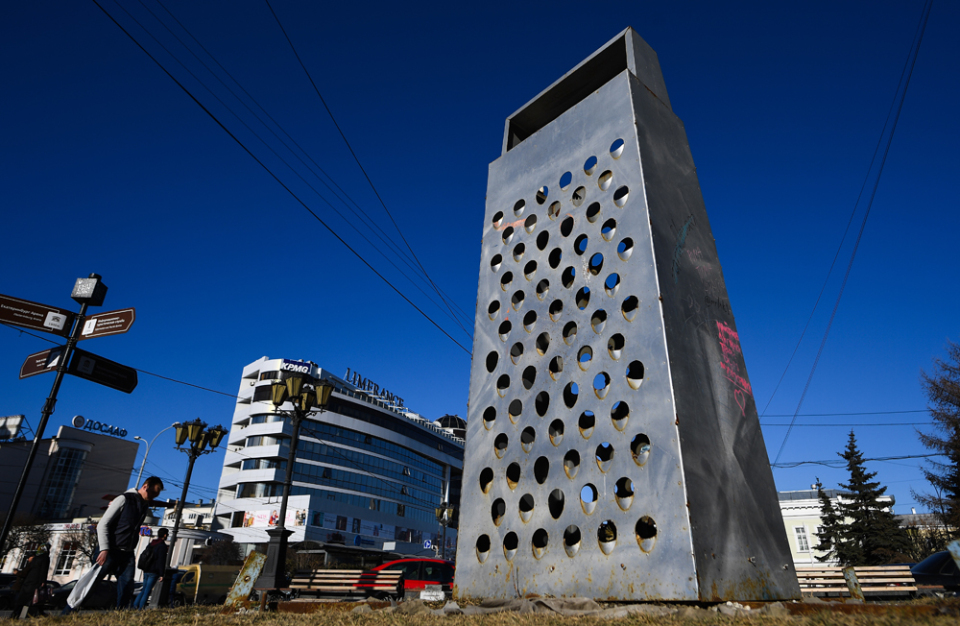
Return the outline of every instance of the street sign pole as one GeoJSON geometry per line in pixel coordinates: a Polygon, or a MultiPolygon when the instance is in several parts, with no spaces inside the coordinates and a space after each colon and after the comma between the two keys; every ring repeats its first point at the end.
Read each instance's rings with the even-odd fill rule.
{"type": "Polygon", "coordinates": [[[0,535],[0,551],[5,544],[9,532],[12,527],[14,517],[36,455],[38,451],[49,418],[54,411],[57,400],[57,395],[67,369],[67,365],[71,357],[81,331],[88,306],[88,302],[83,302],[79,313],[75,319],[73,327],[65,345],[57,368],[55,378],[50,393],[43,406],[41,417],[22,474],[18,483],[0,535]]]}

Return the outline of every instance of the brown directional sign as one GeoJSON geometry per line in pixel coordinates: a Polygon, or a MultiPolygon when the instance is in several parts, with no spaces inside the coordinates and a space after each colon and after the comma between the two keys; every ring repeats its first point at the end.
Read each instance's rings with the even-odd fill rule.
{"type": "Polygon", "coordinates": [[[136,370],[85,351],[76,348],[68,368],[67,372],[75,376],[127,393],[131,393],[137,385],[138,381],[136,370]]]}
{"type": "Polygon", "coordinates": [[[70,334],[74,314],[67,310],[47,305],[18,299],[0,294],[0,321],[27,328],[48,332],[66,337],[70,334]]]}
{"type": "Polygon", "coordinates": [[[102,336],[125,333],[129,330],[135,320],[135,308],[128,308],[115,311],[101,313],[85,318],[78,340],[88,339],[102,336]]]}
{"type": "Polygon", "coordinates": [[[19,378],[22,379],[32,376],[55,370],[60,362],[60,357],[63,351],[63,346],[54,347],[28,356],[21,368],[19,378]]]}

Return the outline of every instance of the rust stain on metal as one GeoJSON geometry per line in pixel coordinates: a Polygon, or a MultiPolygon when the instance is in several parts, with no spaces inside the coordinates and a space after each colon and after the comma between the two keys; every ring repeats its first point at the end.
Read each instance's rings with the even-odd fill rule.
{"type": "Polygon", "coordinates": [[[224,610],[237,610],[242,608],[242,603],[246,601],[253,590],[253,586],[258,578],[261,572],[266,559],[266,555],[258,552],[251,552],[246,559],[238,575],[237,579],[229,592],[224,606],[224,610]]]}

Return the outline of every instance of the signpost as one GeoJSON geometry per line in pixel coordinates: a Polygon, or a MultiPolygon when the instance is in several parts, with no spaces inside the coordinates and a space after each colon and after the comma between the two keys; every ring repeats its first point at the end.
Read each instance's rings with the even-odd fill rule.
{"type": "Polygon", "coordinates": [[[107,289],[96,273],[87,278],[77,279],[71,297],[82,306],[78,314],[56,307],[0,295],[0,322],[50,333],[68,338],[66,344],[30,355],[20,369],[20,379],[52,371],[57,372],[50,393],[43,407],[35,436],[0,534],[0,546],[5,544],[49,417],[54,412],[58,393],[64,374],[68,373],[130,394],[137,385],[137,370],[75,348],[79,340],[127,332],[135,319],[134,309],[130,308],[86,317],[88,306],[102,306],[107,289]]]}

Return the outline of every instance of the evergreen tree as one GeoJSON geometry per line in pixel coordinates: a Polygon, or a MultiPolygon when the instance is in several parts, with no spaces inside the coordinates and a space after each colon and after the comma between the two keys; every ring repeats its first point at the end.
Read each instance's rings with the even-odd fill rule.
{"type": "Polygon", "coordinates": [[[947,342],[947,359],[935,359],[933,373],[921,372],[921,383],[929,400],[934,432],[929,434],[917,431],[922,444],[934,453],[945,456],[947,461],[929,461],[929,467],[921,470],[933,488],[934,494],[912,492],[919,503],[929,508],[953,537],[960,537],[960,344],[947,342]]]}
{"type": "Polygon", "coordinates": [[[844,549],[841,542],[843,527],[843,521],[830,499],[824,492],[818,478],[817,487],[818,497],[821,509],[821,525],[818,531],[819,543],[813,549],[826,553],[822,557],[818,556],[817,559],[822,562],[841,558],[840,552],[844,549]]]}
{"type": "Polygon", "coordinates": [[[863,456],[857,447],[855,434],[851,431],[846,449],[840,456],[846,461],[850,476],[849,483],[839,485],[845,493],[838,510],[846,522],[838,549],[838,556],[842,565],[881,565],[905,560],[910,545],[907,533],[902,529],[893,513],[886,510],[880,499],[886,491],[886,487],[881,487],[879,482],[871,482],[877,474],[865,471],[863,456]]]}

